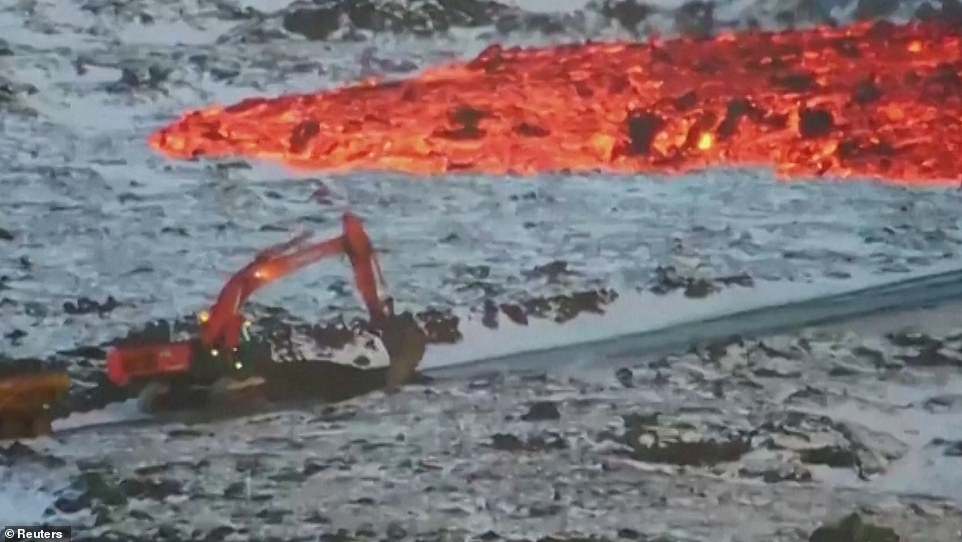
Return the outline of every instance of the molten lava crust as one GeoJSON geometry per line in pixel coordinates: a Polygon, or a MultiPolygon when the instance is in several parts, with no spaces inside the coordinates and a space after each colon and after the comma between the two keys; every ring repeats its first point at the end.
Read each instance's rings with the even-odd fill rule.
{"type": "Polygon", "coordinates": [[[959,29],[932,22],[901,26],[879,23],[778,33],[758,32],[724,35],[706,41],[686,38],[660,42],[592,44],[539,49],[504,49],[493,45],[471,62],[435,68],[407,81],[362,84],[319,94],[250,99],[228,107],[215,107],[193,112],[151,136],[151,146],[169,156],[183,158],[239,155],[280,161],[299,168],[339,171],[366,169],[431,174],[459,171],[528,174],[553,171],[680,172],[716,165],[762,165],[774,167],[782,177],[822,175],[895,179],[903,183],[958,182],[962,177],[962,52],[959,29]]]}

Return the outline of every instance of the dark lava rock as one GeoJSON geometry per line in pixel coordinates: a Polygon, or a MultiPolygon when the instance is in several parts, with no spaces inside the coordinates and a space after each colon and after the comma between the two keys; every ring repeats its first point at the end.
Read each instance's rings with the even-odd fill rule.
{"type": "Polygon", "coordinates": [[[108,296],[107,300],[102,303],[83,297],[79,298],[76,303],[66,301],[63,305],[63,309],[67,314],[74,315],[79,315],[97,313],[102,315],[110,312],[117,308],[118,304],[116,300],[112,296],[108,296]]]}
{"type": "Polygon", "coordinates": [[[631,369],[625,368],[624,367],[617,370],[615,374],[616,378],[622,386],[626,388],[630,388],[634,387],[634,380],[633,382],[634,375],[631,369]]]}
{"type": "Polygon", "coordinates": [[[674,266],[658,266],[655,270],[655,283],[649,290],[656,294],[665,294],[677,289],[682,288],[687,286],[688,280],[680,275],[674,266]]]}
{"type": "Polygon", "coordinates": [[[760,478],[766,483],[771,484],[783,482],[811,482],[813,479],[810,471],[806,469],[791,465],[783,465],[778,467],[760,470],[754,470],[743,468],[739,471],[740,476],[748,478],[760,478]]]}
{"type": "Polygon", "coordinates": [[[141,510],[133,509],[127,513],[130,518],[137,520],[151,522],[153,521],[153,516],[148,513],[141,510]]]}
{"type": "Polygon", "coordinates": [[[752,277],[746,273],[741,273],[743,274],[715,278],[714,281],[723,285],[728,286],[735,285],[745,287],[754,287],[754,281],[752,277]]]}
{"type": "Polygon", "coordinates": [[[638,24],[651,15],[655,10],[650,5],[634,0],[607,0],[602,3],[600,11],[602,15],[615,20],[623,27],[630,31],[636,31],[638,24]]]}
{"type": "Polygon", "coordinates": [[[887,361],[884,353],[878,350],[862,346],[858,346],[852,350],[853,355],[866,360],[877,368],[894,368],[893,365],[900,367],[901,365],[894,364],[887,361]]]}
{"type": "Polygon", "coordinates": [[[395,522],[391,522],[388,526],[386,530],[386,535],[389,540],[400,540],[406,537],[408,533],[401,525],[395,522]]]}
{"type": "Polygon", "coordinates": [[[562,33],[572,28],[583,28],[584,20],[583,16],[580,12],[568,13],[532,13],[521,11],[512,11],[500,15],[495,22],[495,29],[502,34],[508,34],[513,32],[540,33],[547,35],[562,33]]]}
{"type": "Polygon", "coordinates": [[[61,496],[56,499],[53,505],[55,509],[61,512],[69,514],[75,513],[86,509],[91,505],[91,501],[88,495],[82,493],[70,496],[61,496]]]}
{"type": "Polygon", "coordinates": [[[659,429],[668,429],[659,425],[659,414],[639,415],[635,414],[623,416],[625,427],[625,434],[621,441],[632,449],[627,453],[634,459],[646,462],[693,466],[704,466],[737,460],[751,449],[750,440],[739,437],[718,436],[713,438],[704,436],[696,440],[688,440],[681,437],[666,438],[659,433],[659,429]]]}
{"type": "Polygon", "coordinates": [[[305,474],[304,472],[289,468],[284,468],[276,474],[269,476],[270,480],[282,483],[301,483],[307,479],[309,475],[305,474]]]}
{"type": "Polygon", "coordinates": [[[307,334],[320,346],[337,350],[341,349],[354,340],[357,336],[354,330],[350,328],[342,322],[332,322],[321,325],[313,325],[308,328],[307,334]]]}
{"type": "Polygon", "coordinates": [[[627,122],[627,130],[630,143],[629,150],[629,154],[640,155],[648,155],[651,149],[651,146],[660,130],[664,127],[665,121],[661,117],[654,113],[647,111],[636,111],[628,115],[627,122]]]}
{"type": "Polygon", "coordinates": [[[522,274],[530,279],[543,278],[552,283],[558,282],[560,277],[573,275],[577,274],[568,269],[568,262],[561,260],[556,260],[543,265],[539,265],[528,271],[523,271],[522,274]]]}
{"type": "Polygon", "coordinates": [[[484,303],[483,310],[482,324],[489,329],[498,329],[498,307],[491,299],[486,299],[484,303]]]}
{"type": "Polygon", "coordinates": [[[451,344],[459,342],[463,337],[458,328],[459,322],[459,318],[455,315],[449,312],[445,312],[435,309],[428,309],[417,314],[417,317],[423,325],[424,332],[429,343],[444,343],[451,344]]]}
{"type": "Polygon", "coordinates": [[[799,378],[801,377],[801,371],[785,371],[768,367],[760,367],[752,371],[753,375],[760,378],[784,378],[788,379],[799,378]]]}
{"type": "Polygon", "coordinates": [[[82,459],[77,461],[77,468],[82,472],[90,472],[113,473],[114,469],[110,463],[106,460],[100,459],[82,459]]]}
{"type": "Polygon", "coordinates": [[[328,469],[331,466],[314,459],[306,459],[301,471],[305,477],[309,477],[317,473],[328,469]]]}
{"type": "Polygon", "coordinates": [[[241,498],[245,496],[247,491],[247,486],[242,482],[234,482],[229,485],[225,488],[223,492],[223,496],[228,499],[237,499],[241,498]]]}
{"type": "Polygon", "coordinates": [[[951,441],[940,438],[937,438],[932,440],[929,444],[931,446],[944,447],[943,455],[950,457],[962,457],[962,440],[951,441]]]}
{"type": "Polygon", "coordinates": [[[711,2],[705,2],[704,1],[689,1],[676,11],[675,18],[675,24],[678,31],[686,35],[701,38],[707,38],[711,36],[715,26],[714,11],[714,4],[711,2]]]}
{"type": "Polygon", "coordinates": [[[702,278],[691,280],[685,289],[684,296],[691,298],[704,298],[713,293],[717,292],[718,288],[709,280],[702,278]]]}
{"type": "Polygon", "coordinates": [[[281,524],[284,520],[285,517],[291,514],[290,510],[286,510],[275,508],[270,508],[259,511],[255,516],[265,523],[274,525],[281,524]]]}
{"type": "Polygon", "coordinates": [[[939,340],[924,333],[912,330],[904,330],[899,332],[887,334],[886,337],[894,346],[905,347],[916,347],[929,349],[934,348],[938,348],[942,346],[942,341],[939,340]]]}
{"type": "Polygon", "coordinates": [[[174,439],[184,439],[195,438],[203,436],[202,432],[192,429],[170,429],[167,434],[169,438],[174,439]]]}
{"type": "Polygon", "coordinates": [[[831,112],[823,109],[804,109],[800,111],[799,132],[802,137],[808,139],[824,137],[830,134],[834,126],[834,120],[831,112]]]}
{"type": "Polygon", "coordinates": [[[22,339],[28,335],[26,332],[18,328],[16,328],[11,331],[4,334],[4,338],[8,339],[12,344],[18,344],[20,341],[22,339]]]}
{"type": "Polygon", "coordinates": [[[884,18],[893,14],[900,4],[899,0],[859,0],[855,12],[855,17],[861,20],[884,18]]]}
{"type": "Polygon", "coordinates": [[[563,510],[562,506],[555,504],[539,504],[529,507],[529,517],[533,518],[550,517],[556,515],[563,510]]]}
{"type": "Polygon", "coordinates": [[[946,24],[958,26],[962,25],[962,3],[958,0],[942,0],[940,9],[935,8],[931,3],[923,3],[916,12],[915,17],[921,20],[934,21],[938,21],[946,24]]]}
{"type": "Polygon", "coordinates": [[[181,483],[172,479],[163,479],[157,480],[151,479],[145,480],[134,478],[129,478],[124,480],[120,484],[120,489],[127,497],[134,498],[149,499],[162,501],[168,497],[183,494],[183,488],[181,483]]]}
{"type": "Polygon", "coordinates": [[[331,520],[316,510],[313,510],[308,516],[304,518],[303,522],[307,523],[319,525],[326,524],[330,524],[331,520]]]}
{"type": "Polygon", "coordinates": [[[853,513],[834,524],[824,525],[816,529],[809,538],[809,542],[897,542],[901,540],[899,536],[894,530],[865,523],[857,513],[853,513]]]}
{"type": "Polygon", "coordinates": [[[962,365],[962,360],[952,356],[950,356],[943,352],[941,347],[934,346],[919,349],[917,353],[908,355],[896,356],[896,358],[904,362],[907,366],[914,367],[924,367],[955,366],[962,365]]]}
{"type": "Polygon", "coordinates": [[[59,351],[58,354],[71,357],[78,357],[88,359],[92,359],[101,360],[106,359],[107,352],[103,348],[92,346],[83,346],[59,351]]]}
{"type": "Polygon", "coordinates": [[[178,542],[187,538],[186,534],[180,533],[177,529],[170,525],[161,525],[157,528],[156,535],[160,540],[164,540],[172,542],[176,541],[178,542]]]}
{"type": "Polygon", "coordinates": [[[923,408],[930,412],[935,412],[958,411],[962,410],[962,394],[945,394],[934,396],[927,399],[922,404],[923,408]]]}
{"type": "Polygon", "coordinates": [[[170,226],[161,228],[161,233],[170,234],[174,234],[183,237],[189,237],[189,234],[185,227],[181,226],[174,227],[170,226]]]}
{"type": "Polygon", "coordinates": [[[364,0],[345,2],[334,0],[322,1],[313,3],[296,3],[285,13],[282,23],[285,30],[313,40],[327,40],[342,28],[379,32],[426,34],[446,31],[453,27],[476,27],[493,23],[497,15],[508,12],[506,6],[490,0],[444,0],[404,2],[364,0]]]}
{"type": "Polygon", "coordinates": [[[500,307],[501,311],[514,323],[520,325],[528,325],[528,320],[527,315],[521,306],[514,304],[501,304],[500,307]]]}
{"type": "Polygon", "coordinates": [[[537,421],[556,420],[560,419],[560,413],[555,403],[547,401],[534,403],[529,407],[529,411],[520,417],[525,421],[537,421]]]}
{"type": "Polygon", "coordinates": [[[223,541],[228,536],[237,532],[235,528],[227,525],[221,525],[207,532],[205,536],[200,537],[198,532],[194,532],[191,538],[195,540],[201,540],[205,542],[216,542],[223,541]]]}
{"type": "Polygon", "coordinates": [[[89,471],[82,473],[69,488],[82,496],[82,500],[89,502],[98,502],[110,506],[118,506],[127,504],[127,499],[123,491],[116,485],[108,480],[103,473],[89,471]]]}
{"type": "Polygon", "coordinates": [[[629,443],[633,449],[632,458],[646,462],[693,466],[706,466],[726,462],[736,461],[751,449],[750,443],[746,440],[737,440],[724,441],[704,440],[693,442],[674,441],[664,442],[660,441],[656,438],[652,445],[647,446],[640,443],[635,439],[633,444],[629,443]]]}
{"type": "Polygon", "coordinates": [[[868,104],[877,101],[882,95],[882,90],[874,79],[866,79],[857,85],[853,93],[853,101],[859,104],[868,104]]]}
{"type": "Polygon", "coordinates": [[[27,463],[35,463],[43,465],[49,468],[56,468],[66,465],[66,461],[51,455],[47,455],[36,451],[32,448],[18,441],[15,441],[7,447],[0,447],[0,466],[12,466],[27,463]]]}
{"type": "Polygon", "coordinates": [[[12,241],[14,240],[14,236],[12,232],[3,228],[0,228],[0,241],[12,241]]]}
{"type": "Polygon", "coordinates": [[[801,461],[810,464],[826,465],[831,467],[842,468],[855,467],[858,463],[858,455],[852,450],[835,446],[827,446],[825,447],[801,450],[800,455],[801,461]]]}
{"type": "Polygon", "coordinates": [[[528,315],[544,318],[553,316],[553,320],[557,323],[563,323],[573,319],[583,312],[598,314],[604,314],[603,306],[609,304],[619,296],[616,291],[605,289],[577,292],[570,294],[561,294],[549,297],[541,297],[529,299],[524,302],[524,308],[528,315]]]}
{"type": "Polygon", "coordinates": [[[525,445],[516,435],[499,433],[492,436],[492,447],[497,450],[506,451],[520,451],[525,449],[525,445]]]}
{"type": "Polygon", "coordinates": [[[151,465],[146,465],[133,470],[139,476],[148,477],[166,473],[175,468],[184,468],[195,472],[201,469],[209,466],[210,462],[204,458],[196,462],[188,461],[173,461],[160,463],[151,465]]]}
{"type": "Polygon", "coordinates": [[[357,538],[352,537],[349,532],[345,529],[340,529],[334,533],[328,533],[322,534],[319,538],[320,542],[354,542],[357,538]]]}
{"type": "Polygon", "coordinates": [[[539,435],[530,437],[526,443],[515,435],[503,433],[499,433],[492,436],[491,446],[496,450],[514,452],[528,451],[529,452],[542,452],[552,450],[562,450],[567,448],[567,443],[559,436],[550,434],[549,439],[539,435]]]}
{"type": "Polygon", "coordinates": [[[106,507],[100,505],[93,508],[92,511],[94,519],[94,526],[97,527],[101,526],[106,525],[112,522],[109,511],[106,507]]]}

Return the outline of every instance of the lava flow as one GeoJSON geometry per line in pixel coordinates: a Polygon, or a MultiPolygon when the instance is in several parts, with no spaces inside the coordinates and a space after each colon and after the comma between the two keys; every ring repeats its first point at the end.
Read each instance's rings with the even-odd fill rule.
{"type": "Polygon", "coordinates": [[[434,68],[410,80],[358,85],[318,94],[248,99],[237,104],[192,112],[152,136],[150,145],[169,156],[183,158],[240,155],[277,160],[296,167],[331,171],[386,170],[425,174],[459,171],[525,174],[556,171],[681,172],[716,165],[774,167],[781,177],[872,177],[910,184],[958,183],[962,176],[962,29],[932,22],[899,26],[884,22],[800,31],[727,34],[708,40],[684,38],[658,42],[586,44],[537,49],[490,47],[471,62],[434,68]]]}

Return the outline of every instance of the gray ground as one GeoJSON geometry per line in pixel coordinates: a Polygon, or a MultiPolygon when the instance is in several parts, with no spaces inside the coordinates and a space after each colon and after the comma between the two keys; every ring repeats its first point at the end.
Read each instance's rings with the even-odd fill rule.
{"type": "Polygon", "coordinates": [[[865,522],[894,529],[905,541],[958,541],[962,527],[959,458],[962,333],[948,329],[944,317],[960,309],[955,305],[763,339],[729,342],[652,360],[639,359],[617,371],[580,369],[575,376],[560,369],[544,376],[479,375],[406,388],[395,395],[375,394],[334,406],[307,407],[229,421],[76,431],[32,442],[1,474],[5,488],[54,493],[45,518],[78,526],[85,540],[243,540],[418,539],[422,540],[519,539],[596,537],[672,541],[803,541],[822,523],[856,511],[865,522]],[[908,320],[931,323],[937,334],[888,333],[908,320]]]}
{"type": "MultiPolygon", "coordinates": [[[[672,2],[635,26],[601,5],[552,13],[546,2],[514,4],[383,30],[342,18],[332,33],[312,40],[284,29],[285,15],[315,6],[261,1],[20,1],[0,9],[0,355],[51,358],[61,349],[101,343],[156,318],[175,318],[207,305],[225,277],[259,249],[305,226],[333,234],[339,213],[348,208],[366,219],[401,307],[475,308],[486,298],[502,301],[602,286],[649,288],[659,266],[672,265],[688,276],[749,274],[756,283],[860,285],[868,276],[892,278],[958,264],[962,242],[959,191],[911,190],[871,183],[778,183],[765,171],[716,171],[669,179],[552,176],[525,180],[462,176],[433,181],[381,174],[295,178],[279,168],[243,162],[169,162],[146,149],[145,137],[189,108],[248,97],[330,88],[373,74],[404,76],[441,61],[472,56],[492,41],[531,44],[704,30],[705,18],[672,2]],[[63,306],[82,297],[120,302],[113,311],[73,316],[63,306]],[[525,272],[553,260],[565,260],[575,273],[555,282],[525,272]]],[[[866,521],[894,527],[906,540],[957,540],[960,528],[958,339],[942,353],[923,343],[921,361],[893,346],[871,325],[858,336],[785,337],[689,355],[680,352],[667,361],[633,360],[631,373],[553,372],[543,380],[458,379],[337,405],[185,428],[170,426],[84,431],[29,443],[36,451],[62,459],[35,462],[21,447],[0,456],[0,520],[39,520],[52,499],[62,499],[47,517],[81,526],[80,534],[98,541],[107,530],[152,539],[316,539],[320,533],[358,539],[495,537],[665,536],[667,540],[805,540],[820,522],[858,509],[866,521]],[[561,419],[533,422],[518,419],[537,401],[555,402],[561,419]],[[714,464],[676,466],[648,447],[657,434],[661,443],[682,441],[663,455],[714,464]],[[708,436],[727,444],[699,445],[708,436]]],[[[259,298],[309,321],[358,312],[343,267],[333,263],[277,286],[259,298]]],[[[717,7],[718,26],[743,26],[751,16],[767,26],[785,26],[785,9],[802,25],[833,16],[845,23],[864,2],[729,2],[717,7]]],[[[386,13],[422,13],[431,2],[386,3],[386,13]]],[[[927,2],[903,2],[886,15],[905,17],[927,2]]],[[[744,304],[759,303],[748,289],[744,304]]]]}

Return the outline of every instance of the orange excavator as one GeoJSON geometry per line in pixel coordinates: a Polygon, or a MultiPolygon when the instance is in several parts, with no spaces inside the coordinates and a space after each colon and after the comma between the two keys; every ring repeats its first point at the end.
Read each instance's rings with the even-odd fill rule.
{"type": "Polygon", "coordinates": [[[251,325],[241,312],[244,304],[255,291],[324,258],[346,254],[352,266],[356,284],[370,317],[371,329],[379,333],[391,361],[385,386],[395,387],[411,376],[424,353],[425,343],[423,334],[408,314],[406,318],[394,315],[391,302],[380,297],[379,289],[383,284],[383,277],[370,240],[360,219],[348,212],[342,218],[343,234],[332,239],[311,243],[309,232],[259,252],[253,261],[230,278],[222,290],[212,308],[199,314],[200,333],[198,338],[161,344],[136,344],[118,345],[109,352],[107,358],[107,378],[117,386],[125,387],[161,384],[165,391],[188,386],[209,386],[225,380],[242,382],[257,378],[272,361],[268,342],[252,338],[249,331],[251,325]]]}

